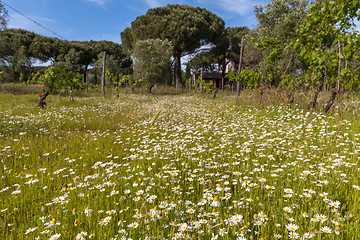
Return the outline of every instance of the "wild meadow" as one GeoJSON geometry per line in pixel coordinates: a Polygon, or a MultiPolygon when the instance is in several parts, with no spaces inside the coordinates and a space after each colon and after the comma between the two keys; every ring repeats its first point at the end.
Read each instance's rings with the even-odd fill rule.
{"type": "MultiPolygon", "coordinates": [[[[38,94],[14,94],[0,92],[0,145],[1,173],[0,192],[0,239],[240,239],[360,239],[360,165],[360,123],[357,113],[337,106],[326,115],[318,111],[310,112],[298,104],[288,104],[279,97],[270,104],[259,105],[257,97],[245,92],[237,100],[230,94],[223,94],[214,99],[204,96],[181,95],[165,96],[123,94],[118,97],[78,97],[73,102],[58,96],[51,96],[45,109],[37,108],[38,94]]],[[[359,101],[349,101],[343,106],[359,106],[359,101]]]]}

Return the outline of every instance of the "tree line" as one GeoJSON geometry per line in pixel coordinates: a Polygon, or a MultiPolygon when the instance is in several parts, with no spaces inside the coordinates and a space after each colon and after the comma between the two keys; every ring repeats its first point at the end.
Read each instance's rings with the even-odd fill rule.
{"type": "Polygon", "coordinates": [[[309,2],[308,0],[272,0],[269,4],[256,6],[254,10],[259,24],[253,30],[246,27],[225,27],[224,21],[213,13],[203,8],[173,4],[148,10],[146,14],[138,17],[121,33],[122,45],[104,41],[71,42],[42,36],[22,30],[6,29],[0,32],[0,60],[4,76],[9,71],[9,79],[22,79],[35,60],[50,61],[53,66],[58,66],[83,75],[83,83],[97,83],[96,72],[92,81],[88,81],[88,71],[96,71],[100,65],[100,54],[105,50],[110,56],[107,76],[119,85],[123,84],[125,80],[133,87],[145,87],[150,91],[155,84],[173,85],[178,88],[185,87],[191,74],[199,70],[210,72],[222,72],[222,89],[225,77],[231,81],[238,82],[237,87],[258,88],[262,91],[269,88],[286,89],[288,102],[294,102],[294,93],[299,90],[313,92],[313,97],[308,106],[310,110],[316,106],[319,93],[324,90],[332,93],[324,109],[325,113],[329,110],[340,91],[359,91],[359,33],[356,29],[356,22],[359,18],[360,3],[356,0],[317,0],[309,2]],[[225,65],[232,59],[239,63],[238,69],[225,76],[225,65]],[[187,55],[195,56],[187,63],[186,72],[182,71],[181,58],[187,55]],[[130,78],[125,74],[131,74],[130,78]]]}
{"type": "MultiPolygon", "coordinates": [[[[313,98],[309,105],[309,109],[316,107],[319,92],[324,89],[331,92],[331,96],[323,110],[327,112],[333,104],[336,97],[340,90],[349,91],[359,91],[359,72],[360,68],[359,57],[359,33],[356,29],[356,20],[360,20],[360,3],[356,0],[335,0],[331,1],[321,0],[312,1],[302,0],[272,0],[269,4],[256,6],[254,10],[259,25],[250,31],[247,27],[225,28],[223,20],[207,10],[184,5],[171,5],[150,10],[144,15],[137,18],[121,35],[125,52],[144,62],[151,61],[150,57],[143,59],[137,52],[137,43],[156,39],[160,41],[170,41],[171,45],[166,49],[172,53],[174,82],[175,87],[185,86],[186,81],[182,81],[179,71],[181,56],[199,52],[187,65],[186,78],[193,72],[200,69],[207,71],[218,71],[223,73],[228,60],[237,58],[240,62],[238,71],[227,76],[230,80],[239,82],[246,87],[257,87],[263,89],[274,88],[287,90],[289,103],[294,101],[294,90],[314,91],[313,98]],[[205,51],[206,46],[209,50],[205,51]]],[[[134,69],[142,72],[151,71],[146,64],[135,64],[134,69]]]]}
{"type": "Polygon", "coordinates": [[[45,37],[25,30],[17,29],[5,29],[0,32],[0,65],[2,72],[2,80],[6,82],[27,81],[34,75],[34,71],[39,70],[44,72],[45,68],[33,66],[42,63],[58,68],[81,74],[84,84],[99,84],[100,74],[98,68],[101,66],[102,54],[105,50],[109,55],[107,68],[115,75],[119,78],[121,75],[131,73],[131,60],[124,55],[120,44],[115,43],[108,41],[66,41],[55,38],[45,37]],[[90,80],[88,74],[91,67],[90,80]]]}

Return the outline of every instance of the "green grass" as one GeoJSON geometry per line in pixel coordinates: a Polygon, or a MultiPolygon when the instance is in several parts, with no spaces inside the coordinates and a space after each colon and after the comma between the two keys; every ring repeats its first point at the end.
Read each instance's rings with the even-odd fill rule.
{"type": "Polygon", "coordinates": [[[161,89],[154,95],[138,95],[122,93],[118,99],[110,92],[105,98],[97,97],[94,91],[89,98],[82,93],[76,96],[73,102],[66,97],[50,96],[47,109],[36,108],[38,94],[0,94],[0,166],[0,239],[48,239],[61,234],[59,239],[74,239],[82,233],[85,239],[119,239],[123,236],[134,239],[171,239],[175,238],[192,239],[237,239],[275,239],[277,233],[284,239],[292,239],[289,235],[290,223],[295,224],[294,238],[308,233],[313,235],[312,239],[358,239],[360,235],[360,185],[359,181],[360,125],[357,111],[352,111],[359,103],[355,96],[340,96],[344,99],[328,116],[316,111],[307,113],[303,100],[308,96],[300,95],[293,106],[281,101],[281,92],[272,91],[262,97],[258,91],[245,91],[237,98],[229,92],[219,92],[217,98],[189,94],[167,95],[161,89]],[[238,222],[233,221],[234,216],[239,216],[238,222]],[[327,226],[332,233],[324,233],[327,226]]]}

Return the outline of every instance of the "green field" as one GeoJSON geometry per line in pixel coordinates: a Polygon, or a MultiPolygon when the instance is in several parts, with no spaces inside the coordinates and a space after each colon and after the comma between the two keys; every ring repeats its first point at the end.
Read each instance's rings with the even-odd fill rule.
{"type": "MultiPolygon", "coordinates": [[[[290,105],[280,100],[260,107],[256,96],[245,93],[237,100],[230,94],[224,94],[219,97],[182,95],[160,96],[124,94],[119,97],[79,97],[73,102],[58,96],[51,96],[46,109],[36,108],[38,96],[34,94],[6,94],[0,92],[0,157],[1,161],[0,204],[0,239],[217,239],[358,239],[360,235],[360,184],[359,175],[360,139],[360,123],[357,113],[342,112],[337,108],[327,115],[317,112],[309,112],[299,105],[290,105]]],[[[358,102],[345,102],[345,104],[357,106],[358,102]]]]}

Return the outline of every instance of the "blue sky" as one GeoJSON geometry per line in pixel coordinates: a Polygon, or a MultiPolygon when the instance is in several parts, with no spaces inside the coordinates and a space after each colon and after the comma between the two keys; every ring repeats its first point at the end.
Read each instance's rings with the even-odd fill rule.
{"type": "MultiPolygon", "coordinates": [[[[169,0],[76,0],[4,0],[2,1],[44,26],[50,29],[68,40],[77,40],[81,41],[90,40],[107,40],[120,43],[120,33],[127,27],[131,26],[131,22],[135,20],[137,16],[144,15],[148,9],[169,4],[186,4],[206,8],[221,17],[225,22],[227,26],[247,26],[253,29],[257,24],[253,10],[255,5],[270,3],[270,0],[169,0]]],[[[45,36],[56,37],[51,33],[25,18],[7,6],[10,17],[8,24],[8,28],[19,28],[31,31],[45,36]]]]}

